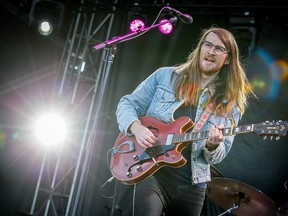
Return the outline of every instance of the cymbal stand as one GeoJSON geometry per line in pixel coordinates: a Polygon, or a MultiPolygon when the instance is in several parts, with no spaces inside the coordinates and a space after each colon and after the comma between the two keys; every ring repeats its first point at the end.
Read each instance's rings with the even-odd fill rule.
{"type": "Polygon", "coordinates": [[[238,198],[239,198],[238,202],[234,202],[231,208],[230,208],[221,214],[217,216],[220,216],[225,215],[227,213],[231,213],[231,211],[240,207],[240,203],[243,198],[244,198],[246,194],[242,192],[238,192],[238,198]]]}
{"type": "Polygon", "coordinates": [[[226,214],[227,213],[231,213],[231,211],[240,207],[240,205],[236,203],[233,203],[232,207],[228,209],[224,212],[217,216],[221,216],[226,214]]]}

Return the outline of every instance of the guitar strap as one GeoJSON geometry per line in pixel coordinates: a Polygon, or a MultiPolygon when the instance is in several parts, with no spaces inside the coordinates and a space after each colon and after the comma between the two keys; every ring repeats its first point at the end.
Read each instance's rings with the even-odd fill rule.
{"type": "Polygon", "coordinates": [[[192,132],[196,132],[200,131],[200,130],[206,122],[212,113],[214,109],[215,104],[215,100],[214,100],[210,102],[206,107],[200,118],[196,124],[194,126],[192,132]]]}

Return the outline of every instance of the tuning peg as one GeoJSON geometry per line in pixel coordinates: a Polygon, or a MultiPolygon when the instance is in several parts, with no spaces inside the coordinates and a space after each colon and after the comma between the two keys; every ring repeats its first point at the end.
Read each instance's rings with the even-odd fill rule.
{"type": "Polygon", "coordinates": [[[267,138],[267,136],[265,136],[264,135],[263,140],[266,140],[267,138]]]}
{"type": "Polygon", "coordinates": [[[279,140],[280,138],[280,136],[278,136],[274,139],[279,140]]]}
{"type": "Polygon", "coordinates": [[[273,136],[271,136],[270,138],[271,142],[273,140],[273,136]]]}

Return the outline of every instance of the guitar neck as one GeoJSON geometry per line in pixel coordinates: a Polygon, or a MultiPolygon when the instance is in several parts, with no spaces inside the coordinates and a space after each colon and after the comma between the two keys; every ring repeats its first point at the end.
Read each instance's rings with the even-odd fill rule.
{"type": "MultiPolygon", "coordinates": [[[[197,132],[192,132],[181,134],[174,134],[172,139],[172,143],[189,142],[198,140],[207,139],[209,135],[209,131],[199,131],[197,132]]],[[[224,136],[228,136],[240,134],[253,132],[254,126],[254,124],[247,124],[249,125],[244,125],[235,127],[225,128],[223,130],[223,134],[224,136]]]]}

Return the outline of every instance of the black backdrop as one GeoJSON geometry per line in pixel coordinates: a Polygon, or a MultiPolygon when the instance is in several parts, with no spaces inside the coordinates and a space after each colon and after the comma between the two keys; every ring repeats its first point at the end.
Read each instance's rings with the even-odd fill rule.
{"type": "MultiPolygon", "coordinates": [[[[1,215],[13,215],[17,212],[28,212],[30,208],[42,157],[41,148],[36,146],[34,142],[26,139],[27,126],[35,112],[42,107],[51,103],[52,83],[58,63],[61,57],[62,49],[56,46],[50,41],[36,34],[24,24],[3,9],[0,14],[8,18],[1,19],[1,62],[0,123],[2,135],[0,153],[0,161],[1,215]]],[[[225,16],[196,15],[192,25],[179,24],[172,34],[167,36],[160,34],[157,30],[153,30],[139,38],[119,45],[106,94],[105,106],[101,111],[101,126],[99,130],[88,175],[88,182],[83,192],[81,204],[81,215],[110,215],[113,207],[116,215],[126,211],[128,205],[131,204],[132,188],[121,184],[116,185],[120,193],[115,199],[104,198],[102,194],[111,195],[115,187],[113,182],[107,185],[103,190],[99,189],[111,175],[107,166],[106,152],[112,147],[118,132],[114,113],[120,97],[132,91],[139,83],[156,69],[161,66],[173,65],[184,61],[187,55],[195,44],[197,36],[201,29],[214,25],[226,27],[230,27],[225,16]]],[[[287,78],[284,73],[277,72],[275,62],[281,60],[287,63],[288,59],[288,47],[287,42],[288,30],[284,20],[268,20],[263,18],[260,23],[255,50],[250,56],[246,56],[243,60],[246,64],[248,77],[254,84],[258,99],[251,98],[249,107],[239,124],[257,123],[267,120],[288,120],[287,107],[287,78]]],[[[288,203],[287,192],[285,185],[288,179],[288,152],[287,137],[283,137],[279,140],[265,140],[254,134],[237,135],[232,149],[226,160],[214,166],[227,178],[238,180],[256,188],[272,199],[278,207],[288,203]]],[[[209,215],[216,215],[222,212],[209,201],[206,206],[209,215]]]]}

